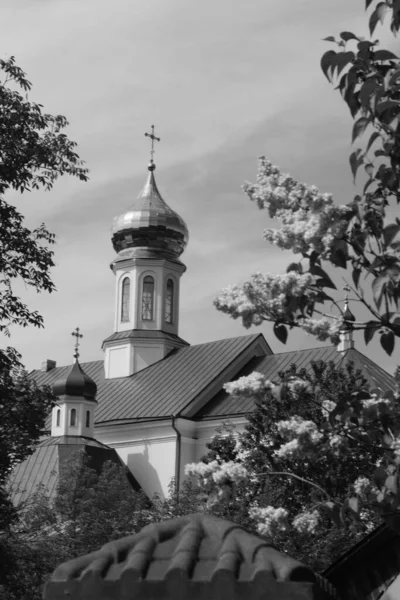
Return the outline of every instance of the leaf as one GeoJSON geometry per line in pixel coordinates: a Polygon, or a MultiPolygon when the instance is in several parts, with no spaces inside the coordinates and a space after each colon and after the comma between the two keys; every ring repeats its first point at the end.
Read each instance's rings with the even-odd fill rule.
{"type": "Polygon", "coordinates": [[[376,277],[372,283],[372,288],[374,300],[378,308],[379,308],[386,285],[389,279],[388,276],[384,275],[378,275],[380,276],[376,277]]]}
{"type": "Polygon", "coordinates": [[[282,324],[279,324],[275,323],[273,329],[274,334],[281,343],[285,344],[287,340],[288,334],[286,326],[282,324]]]}
{"type": "Polygon", "coordinates": [[[337,54],[336,60],[335,63],[335,67],[337,70],[337,75],[339,76],[341,72],[346,66],[354,61],[355,57],[354,53],[350,51],[351,52],[344,52],[337,54]]]}
{"type": "Polygon", "coordinates": [[[329,36],[325,38],[323,38],[323,41],[336,42],[335,38],[333,36],[329,36]]]}
{"type": "Polygon", "coordinates": [[[329,82],[331,81],[331,77],[329,75],[329,70],[334,66],[336,57],[336,52],[332,50],[329,50],[322,56],[320,65],[322,70],[329,82]]]}
{"type": "Polygon", "coordinates": [[[367,10],[369,6],[373,0],[366,0],[366,8],[367,10]]]}
{"type": "Polygon", "coordinates": [[[364,331],[364,340],[366,345],[371,341],[374,335],[378,328],[379,328],[380,324],[378,321],[369,321],[366,325],[364,331]]]}
{"type": "Polygon", "coordinates": [[[393,223],[386,226],[383,231],[383,235],[385,244],[387,246],[391,244],[397,235],[400,231],[400,225],[396,224],[397,223],[393,223]]]}
{"type": "Polygon", "coordinates": [[[323,282],[323,287],[328,287],[333,289],[337,289],[335,285],[327,273],[318,265],[315,264],[310,267],[310,270],[311,274],[321,277],[321,279],[323,282]]]}
{"type": "Polygon", "coordinates": [[[387,476],[386,470],[382,467],[380,465],[375,471],[372,477],[373,480],[376,486],[380,489],[385,485],[385,483],[387,476]]]}
{"type": "Polygon", "coordinates": [[[334,242],[330,256],[330,260],[334,265],[339,267],[346,268],[347,264],[348,250],[347,243],[343,240],[338,239],[334,242]]]}
{"type": "Polygon", "coordinates": [[[386,100],[376,105],[376,111],[380,116],[384,112],[391,108],[400,108],[400,103],[392,100],[386,100]]]}
{"type": "Polygon", "coordinates": [[[348,41],[352,39],[358,40],[359,38],[356,36],[351,32],[343,31],[345,32],[341,32],[340,35],[341,39],[345,41],[348,41]]]}
{"type": "Polygon", "coordinates": [[[386,478],[385,482],[385,486],[391,493],[396,494],[397,494],[398,487],[397,476],[395,475],[390,475],[386,478]]]}
{"type": "Polygon", "coordinates": [[[378,14],[376,8],[372,13],[369,20],[369,27],[370,35],[372,36],[373,33],[379,20],[378,14]]]}
{"type": "Polygon", "coordinates": [[[356,288],[358,288],[359,281],[361,273],[361,269],[354,268],[352,274],[352,276],[353,282],[356,288]]]}
{"type": "Polygon", "coordinates": [[[364,160],[364,156],[361,149],[358,149],[352,153],[349,158],[351,169],[353,176],[353,181],[355,182],[357,170],[364,160]]]}
{"type": "Polygon", "coordinates": [[[393,331],[389,331],[387,332],[382,334],[380,340],[381,345],[382,347],[390,357],[392,353],[394,348],[395,341],[395,337],[393,331]]]}
{"type": "Polygon", "coordinates": [[[365,170],[369,177],[372,178],[373,176],[374,171],[374,167],[372,163],[370,163],[364,166],[365,170]]]}
{"type": "Polygon", "coordinates": [[[350,497],[352,498],[349,498],[347,503],[350,510],[357,515],[359,514],[360,508],[360,503],[359,498],[355,497],[350,497]]]}
{"type": "Polygon", "coordinates": [[[398,57],[393,53],[387,50],[383,49],[384,50],[379,50],[374,52],[374,60],[379,60],[383,61],[388,60],[398,60],[399,57],[398,57]]]}
{"type": "Polygon", "coordinates": [[[379,138],[380,138],[380,134],[378,132],[374,132],[370,137],[367,145],[366,152],[368,152],[374,142],[379,138]]]}
{"type": "Polygon", "coordinates": [[[376,77],[369,77],[363,84],[360,90],[359,98],[362,107],[366,110],[369,108],[370,102],[371,97],[373,93],[378,87],[378,83],[376,77]]]}
{"type": "Polygon", "coordinates": [[[370,122],[370,121],[369,117],[360,117],[354,124],[352,132],[352,143],[360,136],[362,135],[370,122]]]}

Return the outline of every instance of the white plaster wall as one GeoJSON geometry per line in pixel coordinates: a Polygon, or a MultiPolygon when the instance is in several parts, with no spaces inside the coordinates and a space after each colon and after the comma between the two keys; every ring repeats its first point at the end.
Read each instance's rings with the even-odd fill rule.
{"type": "Polygon", "coordinates": [[[125,342],[123,345],[114,347],[110,346],[106,347],[105,354],[105,377],[110,378],[125,377],[131,375],[133,372],[133,366],[132,345],[125,342]]]}
{"type": "Polygon", "coordinates": [[[135,477],[149,498],[157,494],[164,498],[168,495],[168,489],[171,481],[175,474],[175,465],[176,439],[159,442],[155,442],[141,443],[116,447],[116,450],[123,461],[135,477]]]}
{"type": "Polygon", "coordinates": [[[176,434],[172,428],[170,419],[151,424],[147,423],[143,424],[139,423],[112,425],[97,428],[95,432],[96,439],[115,448],[121,458],[135,477],[144,491],[150,498],[156,493],[165,498],[168,494],[168,487],[175,474],[176,448],[176,434]]]}

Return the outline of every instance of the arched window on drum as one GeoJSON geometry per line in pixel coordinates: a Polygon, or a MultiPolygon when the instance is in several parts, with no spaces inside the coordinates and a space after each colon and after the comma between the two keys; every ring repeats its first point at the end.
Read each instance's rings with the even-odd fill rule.
{"type": "Polygon", "coordinates": [[[76,426],[77,424],[77,418],[76,409],[73,408],[70,413],[70,426],[76,426]]]}
{"type": "Polygon", "coordinates": [[[143,278],[142,301],[142,305],[141,316],[142,320],[150,321],[154,320],[154,280],[152,276],[147,276],[143,278]]]}
{"type": "Polygon", "coordinates": [[[121,322],[128,322],[130,318],[130,281],[129,277],[125,277],[122,282],[121,295],[121,322]]]}
{"type": "Polygon", "coordinates": [[[172,279],[168,279],[166,284],[165,303],[165,322],[171,324],[173,323],[174,299],[174,283],[172,279]]]}

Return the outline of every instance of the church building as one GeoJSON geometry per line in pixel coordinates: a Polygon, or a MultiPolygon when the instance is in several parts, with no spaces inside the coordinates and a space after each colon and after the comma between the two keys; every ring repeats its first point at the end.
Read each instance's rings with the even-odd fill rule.
{"type": "Polygon", "coordinates": [[[179,310],[180,288],[186,268],[181,259],[189,239],[188,229],[184,221],[162,198],[155,180],[155,164],[151,159],[145,185],[134,204],[123,214],[115,218],[112,227],[112,243],[116,254],[111,266],[115,279],[114,327],[103,343],[103,359],[59,368],[54,361],[45,361],[41,370],[33,371],[32,376],[39,385],[51,385],[60,399],[51,416],[51,436],[42,444],[51,444],[51,439],[80,440],[80,444],[95,444],[115,451],[150,498],[156,493],[166,497],[172,477],[179,484],[184,476],[184,468],[187,463],[197,461],[204,455],[207,442],[214,436],[216,428],[228,420],[240,431],[244,428],[247,414],[253,409],[251,401],[231,399],[223,389],[223,384],[258,370],[272,380],[293,363],[299,368],[308,367],[313,360],[333,361],[337,366],[352,360],[362,371],[373,388],[394,389],[395,385],[392,377],[355,348],[351,329],[343,331],[341,345],[274,354],[264,336],[259,333],[193,345],[179,337],[179,310]]]}

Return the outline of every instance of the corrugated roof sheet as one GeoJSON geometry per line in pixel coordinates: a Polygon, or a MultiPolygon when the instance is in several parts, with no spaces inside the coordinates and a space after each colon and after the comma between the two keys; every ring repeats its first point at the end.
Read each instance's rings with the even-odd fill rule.
{"type": "MultiPolygon", "coordinates": [[[[23,503],[33,494],[37,491],[38,486],[43,486],[47,494],[52,498],[55,494],[61,465],[75,450],[82,449],[92,458],[91,466],[97,471],[105,461],[110,460],[122,465],[120,458],[114,449],[96,440],[79,436],[48,437],[40,443],[32,455],[16,466],[11,475],[8,482],[12,499],[15,505],[23,503]]],[[[136,490],[141,488],[134,477],[129,477],[131,484],[136,490]]]]}
{"type": "MultiPolygon", "coordinates": [[[[311,349],[286,352],[252,359],[237,375],[235,379],[248,375],[255,370],[263,374],[272,381],[278,380],[280,372],[288,369],[292,363],[299,369],[304,368],[309,369],[312,362],[322,361],[326,362],[333,361],[336,366],[353,360],[356,368],[362,371],[372,388],[380,387],[382,390],[395,389],[396,385],[392,376],[361,353],[355,349],[350,349],[344,353],[338,352],[335,346],[330,346],[311,349]]],[[[222,389],[209,403],[200,410],[196,416],[196,421],[213,417],[224,417],[248,413],[254,410],[254,401],[250,399],[232,398],[222,389]]]]}
{"type": "Polygon", "coordinates": [[[39,485],[43,485],[51,497],[54,495],[59,472],[58,447],[55,445],[44,446],[40,445],[31,456],[21,463],[16,466],[10,477],[9,484],[12,498],[15,505],[19,505],[27,500],[29,496],[36,492],[39,485]]]}
{"type": "MultiPolygon", "coordinates": [[[[168,417],[179,412],[192,401],[236,359],[259,339],[266,343],[260,334],[249,335],[181,348],[172,351],[166,358],[129,377],[105,380],[104,374],[103,361],[90,362],[81,364],[85,372],[96,382],[98,407],[96,413],[96,424],[117,420],[154,419],[168,417]]],[[[39,385],[50,385],[68,370],[68,366],[53,369],[47,372],[35,371],[31,374],[39,385]]]]}

